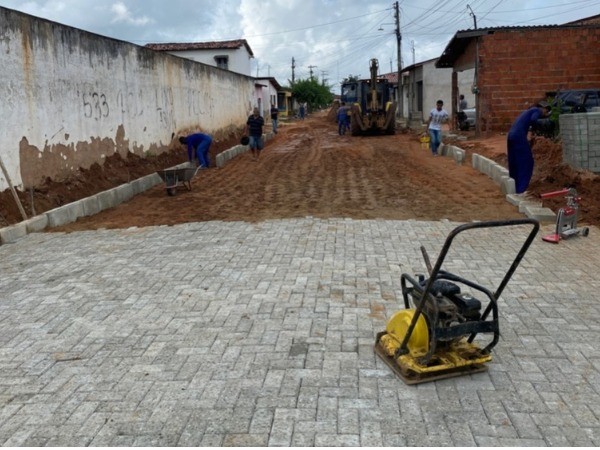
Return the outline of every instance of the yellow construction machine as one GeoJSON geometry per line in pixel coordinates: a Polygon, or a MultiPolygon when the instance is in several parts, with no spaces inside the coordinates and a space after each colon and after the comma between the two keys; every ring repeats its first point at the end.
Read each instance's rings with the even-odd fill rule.
{"type": "Polygon", "coordinates": [[[517,219],[505,221],[475,222],[458,226],[448,236],[435,265],[431,266],[426,250],[421,246],[429,277],[419,274],[416,279],[406,274],[401,274],[401,285],[405,308],[393,314],[387,323],[385,331],[377,334],[374,350],[408,385],[487,370],[485,364],[491,360],[491,351],[499,340],[498,299],[527,251],[539,229],[539,223],[533,219],[517,219]],[[442,270],[442,265],[454,239],[461,232],[474,229],[504,227],[518,227],[527,229],[530,225],[531,231],[495,292],[455,274],[442,270]],[[476,337],[487,334],[494,336],[483,345],[475,341],[476,337]],[[488,298],[482,301],[476,297],[488,298]]]}
{"type": "Polygon", "coordinates": [[[351,134],[356,135],[381,134],[395,134],[396,103],[393,99],[393,86],[386,78],[378,78],[378,59],[371,59],[370,66],[370,79],[366,80],[349,81],[342,84],[341,100],[350,106],[351,134]]]}

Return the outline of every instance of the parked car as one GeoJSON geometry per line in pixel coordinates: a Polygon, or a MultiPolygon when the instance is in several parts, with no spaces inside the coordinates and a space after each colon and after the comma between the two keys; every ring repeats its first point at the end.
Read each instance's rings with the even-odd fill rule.
{"type": "Polygon", "coordinates": [[[531,128],[534,134],[551,138],[555,137],[559,131],[558,128],[559,115],[571,113],[580,113],[590,111],[595,107],[600,107],[600,89],[580,89],[576,90],[566,90],[553,93],[547,93],[547,97],[551,98],[550,103],[552,109],[550,118],[538,119],[536,124],[531,128]]]}
{"type": "Polygon", "coordinates": [[[459,128],[461,130],[467,131],[472,127],[474,128],[476,124],[476,112],[475,108],[467,108],[462,111],[458,112],[457,116],[459,128]]]}
{"type": "Polygon", "coordinates": [[[594,107],[600,107],[600,89],[579,89],[577,90],[569,90],[559,91],[553,95],[554,99],[551,103],[553,107],[559,106],[561,113],[585,112],[589,111],[594,107]]]}

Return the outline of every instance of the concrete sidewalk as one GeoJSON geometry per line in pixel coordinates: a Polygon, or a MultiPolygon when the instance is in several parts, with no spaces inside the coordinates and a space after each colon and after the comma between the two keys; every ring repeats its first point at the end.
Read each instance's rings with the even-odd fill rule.
{"type": "MultiPolygon", "coordinates": [[[[59,233],[32,233],[12,244],[0,245],[0,443],[5,446],[402,446],[600,446],[600,302],[600,231],[593,226],[588,237],[577,237],[555,245],[543,242],[540,235],[552,232],[553,225],[544,226],[500,299],[501,338],[488,372],[415,386],[404,385],[372,351],[375,334],[385,328],[386,319],[402,305],[400,275],[426,272],[419,247],[424,244],[434,262],[454,222],[327,220],[307,218],[256,223],[210,222],[138,229],[59,233]]],[[[495,290],[529,230],[510,231],[484,230],[461,234],[452,246],[445,268],[495,290]]]]}

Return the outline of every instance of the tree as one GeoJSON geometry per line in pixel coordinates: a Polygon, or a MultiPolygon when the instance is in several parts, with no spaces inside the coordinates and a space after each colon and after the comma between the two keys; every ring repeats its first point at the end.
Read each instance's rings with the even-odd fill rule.
{"type": "Polygon", "coordinates": [[[355,82],[359,81],[360,75],[355,76],[355,75],[350,74],[349,76],[342,81],[342,83],[351,82],[355,82]]]}
{"type": "Polygon", "coordinates": [[[330,87],[319,84],[318,80],[314,79],[308,79],[304,80],[296,80],[292,88],[292,95],[299,103],[307,103],[310,109],[318,109],[329,105],[333,99],[333,95],[330,91],[330,87]]]}

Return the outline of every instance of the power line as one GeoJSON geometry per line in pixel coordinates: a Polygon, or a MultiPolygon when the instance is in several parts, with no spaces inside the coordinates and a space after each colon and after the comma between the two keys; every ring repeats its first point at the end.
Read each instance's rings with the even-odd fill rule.
{"type": "Polygon", "coordinates": [[[307,27],[300,28],[288,30],[284,30],[280,31],[257,35],[246,36],[245,38],[259,37],[270,36],[280,34],[285,34],[298,31],[305,31],[311,29],[327,26],[333,25],[345,22],[359,18],[362,18],[390,10],[386,9],[367,14],[360,15],[345,19],[342,19],[337,21],[320,24],[307,27]]]}

